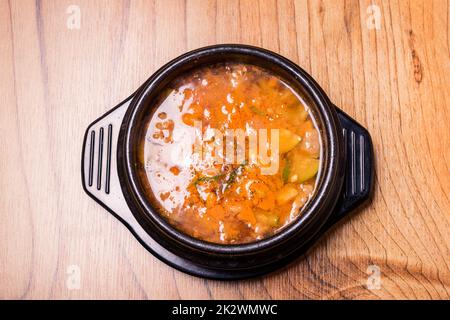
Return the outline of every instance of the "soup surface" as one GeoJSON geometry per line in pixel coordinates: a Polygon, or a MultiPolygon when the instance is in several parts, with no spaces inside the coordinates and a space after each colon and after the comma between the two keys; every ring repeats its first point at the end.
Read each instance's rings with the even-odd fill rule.
{"type": "Polygon", "coordinates": [[[143,131],[138,157],[141,164],[140,176],[149,200],[174,227],[196,238],[210,242],[225,244],[245,243],[262,239],[271,235],[301,215],[302,209],[313,195],[320,163],[321,146],[319,132],[308,107],[297,92],[280,78],[266,70],[252,65],[239,63],[226,63],[195,69],[172,82],[164,93],[157,99],[143,131]]]}

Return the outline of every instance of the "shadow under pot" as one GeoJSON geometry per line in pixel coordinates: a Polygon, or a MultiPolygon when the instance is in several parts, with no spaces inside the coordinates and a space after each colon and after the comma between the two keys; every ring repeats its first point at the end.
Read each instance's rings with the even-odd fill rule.
{"type": "MultiPolygon", "coordinates": [[[[336,222],[370,198],[373,187],[373,153],[370,135],[362,126],[332,104],[318,84],[301,68],[282,56],[260,48],[242,45],[217,45],[191,51],[169,62],[152,75],[134,94],[90,125],[85,134],[82,155],[82,181],[84,189],[90,196],[124,223],[145,248],[164,262],[186,273],[201,277],[226,280],[247,278],[267,273],[285,265],[303,253],[336,222]],[[289,160],[285,154],[278,171],[278,182],[273,178],[274,186],[290,185],[303,187],[306,182],[312,184],[308,198],[301,208],[291,207],[291,214],[279,213],[284,225],[265,234],[259,234],[258,220],[242,216],[244,201],[237,201],[240,209],[235,214],[240,218],[241,233],[225,234],[221,237],[196,227],[196,219],[189,220],[194,231],[189,233],[189,224],[181,224],[180,220],[170,219],[170,213],[188,216],[188,207],[192,216],[205,214],[202,210],[207,210],[209,200],[197,195],[197,205],[183,203],[183,199],[189,198],[188,188],[197,188],[200,180],[215,192],[213,203],[225,200],[237,187],[228,187],[245,172],[250,172],[257,162],[246,161],[228,166],[229,172],[198,178],[189,170],[191,180],[187,179],[186,185],[177,185],[177,191],[181,192],[177,202],[172,201],[172,213],[169,205],[165,207],[160,194],[151,188],[157,178],[144,174],[157,158],[152,156],[152,149],[146,154],[143,150],[146,139],[161,139],[161,146],[174,144],[166,133],[171,127],[164,127],[152,137],[147,136],[153,118],[159,117],[163,120],[172,117],[170,105],[161,113],[162,100],[182,87],[194,90],[181,80],[190,75],[197,78],[199,90],[207,93],[214,85],[203,79],[207,71],[212,79],[222,79],[219,72],[229,72],[231,85],[236,87],[233,76],[246,78],[249,86],[242,90],[241,99],[246,99],[256,82],[265,79],[258,89],[263,96],[271,89],[264,85],[275,87],[285,86],[292,89],[306,107],[306,117],[313,122],[319,138],[320,153],[317,157],[320,164],[313,176],[306,176],[301,180],[290,172],[282,172],[289,160]]],[[[242,102],[240,107],[254,114],[247,120],[257,124],[257,119],[276,120],[277,112],[269,109],[267,105],[246,106],[242,102]]],[[[277,198],[271,202],[269,193],[259,200],[279,211],[286,204],[277,198]]],[[[270,210],[249,199],[250,213],[270,210]]],[[[233,113],[224,106],[223,114],[215,113],[229,120],[233,113]]],[[[298,146],[294,143],[286,147],[280,143],[279,154],[298,146]]],[[[227,96],[229,104],[239,106],[239,99],[227,96]]],[[[170,172],[162,172],[161,181],[170,176],[170,172]]],[[[176,188],[168,183],[165,187],[174,192],[176,188]]],[[[227,168],[224,164],[211,167],[227,168]]],[[[176,103],[176,94],[171,101],[176,103]]]]}

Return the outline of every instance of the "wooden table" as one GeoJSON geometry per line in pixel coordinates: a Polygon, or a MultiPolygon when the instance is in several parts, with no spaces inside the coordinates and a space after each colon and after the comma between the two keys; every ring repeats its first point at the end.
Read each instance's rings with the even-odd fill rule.
{"type": "Polygon", "coordinates": [[[351,1],[227,0],[208,1],[62,0],[0,0],[0,187],[0,298],[63,298],[202,299],[381,298],[385,299],[450,298],[450,205],[449,201],[450,115],[449,2],[442,0],[351,1]],[[80,156],[83,134],[88,124],[126,97],[164,63],[188,50],[211,44],[232,42],[257,45],[276,51],[298,63],[316,79],[335,103],[369,129],[373,138],[376,155],[376,185],[373,203],[341,223],[331,231],[302,259],[279,272],[253,280],[233,282],[208,281],[183,274],[167,266],[148,253],[122,224],[85,194],[80,182],[80,156]]]}

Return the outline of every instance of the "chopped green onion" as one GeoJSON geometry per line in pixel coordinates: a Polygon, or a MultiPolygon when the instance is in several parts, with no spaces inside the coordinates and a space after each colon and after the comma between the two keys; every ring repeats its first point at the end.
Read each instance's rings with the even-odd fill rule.
{"type": "Polygon", "coordinates": [[[208,177],[210,176],[205,176],[197,178],[194,182],[195,187],[196,186],[201,182],[217,181],[218,180],[225,175],[223,174],[219,174],[214,176],[208,177]]]}
{"type": "Polygon", "coordinates": [[[247,165],[247,161],[245,160],[244,162],[237,167],[233,169],[230,173],[228,178],[225,184],[225,188],[223,188],[223,192],[224,190],[225,192],[236,179],[237,175],[242,173],[238,172],[246,165],[247,165]]]}
{"type": "Polygon", "coordinates": [[[290,161],[288,160],[286,160],[286,163],[284,168],[283,169],[282,174],[282,178],[284,183],[287,183],[290,175],[290,161]]]}
{"type": "Polygon", "coordinates": [[[251,111],[252,111],[257,114],[263,116],[267,115],[266,114],[258,108],[254,106],[250,106],[251,111]]]}

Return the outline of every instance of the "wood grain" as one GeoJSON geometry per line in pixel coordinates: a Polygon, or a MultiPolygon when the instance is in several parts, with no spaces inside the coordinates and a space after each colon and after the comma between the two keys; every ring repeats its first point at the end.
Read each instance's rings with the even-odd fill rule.
{"type": "Polygon", "coordinates": [[[347,299],[450,299],[450,151],[450,117],[449,0],[346,1],[234,0],[201,1],[85,0],[0,0],[0,218],[0,298],[51,299],[61,298],[206,299],[332,298],[347,299]],[[298,63],[316,79],[335,103],[369,129],[373,138],[376,155],[376,188],[373,202],[333,229],[303,258],[279,272],[253,280],[234,282],[208,281],[183,274],[167,266],[148,253],[122,224],[83,193],[80,178],[80,156],[83,133],[89,123],[126,97],[165,62],[188,50],[207,45],[226,42],[253,44],[276,51],[298,63]],[[67,29],[68,5],[78,5],[81,11],[81,29],[67,29]],[[381,8],[381,29],[371,29],[367,27],[368,7],[371,3],[381,8]],[[81,281],[78,291],[67,288],[68,267],[79,266],[81,281]],[[381,273],[381,288],[367,289],[370,265],[379,266],[381,273]]]}

